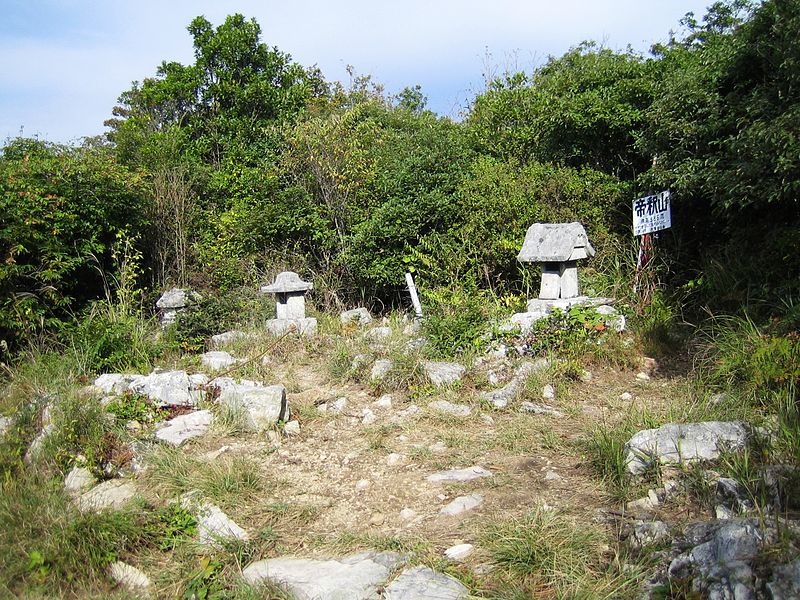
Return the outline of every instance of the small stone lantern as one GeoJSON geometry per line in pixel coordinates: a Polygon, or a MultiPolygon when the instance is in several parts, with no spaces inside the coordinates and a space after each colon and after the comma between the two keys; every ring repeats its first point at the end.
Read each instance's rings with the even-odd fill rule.
{"type": "Polygon", "coordinates": [[[536,262],[542,263],[542,276],[539,299],[545,301],[568,300],[579,297],[577,266],[577,260],[594,256],[595,250],[589,242],[584,227],[578,222],[555,224],[535,223],[528,230],[521,250],[517,258],[521,263],[536,262]]]}
{"type": "Polygon", "coordinates": [[[316,333],[317,327],[317,322],[315,318],[306,318],[305,313],[305,294],[314,287],[312,283],[302,281],[297,273],[291,272],[282,272],[277,275],[274,283],[261,287],[261,292],[275,294],[277,302],[276,311],[276,318],[267,321],[267,328],[274,335],[281,335],[286,332],[292,330],[305,335],[312,335],[316,333]]]}

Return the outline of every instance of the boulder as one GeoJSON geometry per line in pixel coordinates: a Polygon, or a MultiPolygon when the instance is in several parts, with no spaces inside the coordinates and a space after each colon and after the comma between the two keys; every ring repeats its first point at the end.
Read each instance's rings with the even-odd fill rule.
{"type": "Polygon", "coordinates": [[[94,486],[97,480],[88,468],[80,467],[74,467],[68,474],[65,479],[64,487],[66,492],[73,497],[81,494],[94,486]]]}
{"type": "Polygon", "coordinates": [[[136,377],[129,383],[129,389],[132,393],[145,395],[161,406],[195,406],[195,401],[190,391],[190,381],[186,371],[177,370],[173,371],[155,371],[149,375],[136,377]]]}
{"type": "Polygon", "coordinates": [[[13,423],[13,418],[9,417],[0,417],[0,436],[2,436],[12,427],[13,423]]]}
{"type": "Polygon", "coordinates": [[[361,307],[350,310],[344,311],[340,314],[340,320],[342,324],[349,324],[353,323],[359,325],[366,325],[372,322],[372,317],[366,308],[361,307]]]}
{"type": "Polygon", "coordinates": [[[155,437],[159,440],[177,447],[191,439],[205,434],[213,421],[213,414],[208,410],[203,410],[190,413],[176,417],[162,424],[155,432],[155,437]]]}
{"type": "Polygon", "coordinates": [[[656,429],[643,430],[635,434],[627,443],[626,463],[628,472],[634,475],[642,474],[654,464],[678,464],[717,459],[722,451],[738,451],[746,447],[750,434],[749,429],[746,424],[739,422],[702,422],[685,424],[668,424],[656,429]]]}
{"type": "Polygon", "coordinates": [[[398,553],[369,551],[341,559],[324,560],[286,557],[258,561],[247,566],[242,573],[245,580],[252,585],[267,581],[284,586],[291,595],[298,600],[317,600],[321,599],[340,600],[370,600],[379,598],[378,588],[383,586],[393,569],[404,561],[398,553]]]}
{"type": "Polygon", "coordinates": [[[24,457],[24,461],[29,464],[35,462],[38,458],[45,446],[47,439],[54,433],[56,429],[54,424],[50,423],[45,425],[38,435],[33,439],[24,457]]]}
{"type": "Polygon", "coordinates": [[[469,591],[465,586],[451,576],[434,572],[431,568],[423,566],[416,566],[405,570],[386,587],[383,597],[386,600],[421,600],[426,598],[440,600],[466,600],[469,596],[469,591]]]}
{"type": "Polygon", "coordinates": [[[766,586],[770,593],[772,600],[792,600],[800,598],[800,558],[790,563],[776,567],[773,571],[772,577],[766,586]]]}
{"type": "Polygon", "coordinates": [[[105,394],[110,394],[119,395],[125,393],[129,388],[133,381],[141,376],[133,374],[111,373],[99,375],[93,382],[93,386],[101,390],[105,394]]]}
{"type": "Polygon", "coordinates": [[[235,410],[243,411],[248,429],[252,431],[261,431],[269,429],[280,421],[288,422],[290,413],[284,386],[280,385],[263,386],[259,385],[250,385],[255,382],[229,384],[222,388],[219,398],[219,403],[235,410]]]}
{"type": "Polygon", "coordinates": [[[493,475],[490,471],[479,466],[474,466],[469,468],[449,470],[435,473],[426,477],[427,481],[434,483],[454,483],[465,482],[480,478],[490,477],[493,475]]]}
{"type": "Polygon", "coordinates": [[[81,512],[98,512],[104,510],[117,510],[121,508],[131,500],[137,492],[133,483],[124,480],[114,479],[103,482],[81,495],[77,501],[78,507],[81,512]]]}
{"type": "Polygon", "coordinates": [[[663,521],[654,521],[650,522],[639,522],[632,527],[628,542],[631,548],[638,550],[653,545],[667,542],[671,540],[670,531],[669,527],[663,521]]]}
{"type": "Polygon", "coordinates": [[[377,327],[370,329],[364,334],[366,338],[372,341],[381,341],[385,340],[391,336],[392,332],[391,328],[387,326],[383,326],[381,327],[377,327]]]}
{"type": "Polygon", "coordinates": [[[439,413],[448,414],[459,417],[466,417],[472,414],[472,410],[469,406],[461,404],[457,404],[444,400],[430,402],[429,407],[439,413]]]}
{"type": "Polygon", "coordinates": [[[383,381],[388,374],[392,369],[394,365],[393,361],[386,359],[378,359],[373,365],[370,374],[370,379],[375,382],[383,381]]]}
{"type": "Polygon", "coordinates": [[[625,316],[612,306],[604,304],[595,308],[596,312],[604,317],[604,322],[605,326],[619,332],[623,332],[626,327],[626,320],[625,316]]]}
{"type": "Polygon", "coordinates": [[[201,544],[214,548],[221,548],[225,542],[236,541],[247,541],[249,537],[248,533],[226,515],[217,505],[205,503],[197,507],[195,511],[197,522],[197,528],[198,538],[201,544]]]}
{"type": "Polygon", "coordinates": [[[442,386],[450,385],[460,381],[466,372],[466,368],[462,365],[457,363],[426,361],[422,363],[422,368],[430,382],[437,387],[442,386]]]}

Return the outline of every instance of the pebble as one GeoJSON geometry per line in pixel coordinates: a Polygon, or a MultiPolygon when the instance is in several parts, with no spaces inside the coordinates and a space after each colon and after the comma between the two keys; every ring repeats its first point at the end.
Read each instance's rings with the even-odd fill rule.
{"type": "Polygon", "coordinates": [[[457,562],[462,560],[472,554],[474,550],[474,546],[471,544],[465,543],[461,544],[455,545],[445,550],[444,555],[449,559],[457,562]]]}
{"type": "Polygon", "coordinates": [[[284,433],[288,436],[298,435],[301,430],[300,424],[297,420],[292,420],[285,424],[283,429],[284,433]]]}
{"type": "Polygon", "coordinates": [[[543,387],[541,397],[546,400],[551,400],[555,399],[555,389],[553,385],[548,384],[543,387]]]}
{"type": "Polygon", "coordinates": [[[593,377],[592,373],[586,370],[583,370],[579,376],[580,381],[584,383],[588,383],[592,381],[593,377]]]}
{"type": "Polygon", "coordinates": [[[629,401],[633,399],[633,395],[632,394],[628,392],[623,392],[619,397],[620,400],[625,401],[629,401]]]}
{"type": "Polygon", "coordinates": [[[370,524],[373,525],[378,526],[383,524],[385,520],[385,516],[381,513],[374,513],[370,518],[370,524]]]}
{"type": "Polygon", "coordinates": [[[400,511],[399,515],[402,520],[408,521],[416,517],[417,513],[413,510],[409,508],[405,508],[400,511]]]}
{"type": "Polygon", "coordinates": [[[334,413],[338,413],[342,411],[346,407],[348,403],[347,398],[343,397],[338,398],[329,405],[329,411],[334,413]]]}
{"type": "Polygon", "coordinates": [[[370,481],[366,479],[360,479],[356,484],[356,490],[361,491],[367,489],[370,485],[370,481]]]}
{"type": "Polygon", "coordinates": [[[389,394],[385,394],[371,404],[374,406],[380,408],[392,408],[392,396],[389,394]]]}
{"type": "Polygon", "coordinates": [[[647,381],[650,380],[650,376],[646,373],[644,372],[640,372],[636,374],[636,379],[643,381],[647,381]]]}
{"type": "Polygon", "coordinates": [[[361,421],[363,425],[368,425],[376,421],[377,417],[370,409],[364,408],[362,411],[362,419],[361,421]]]}

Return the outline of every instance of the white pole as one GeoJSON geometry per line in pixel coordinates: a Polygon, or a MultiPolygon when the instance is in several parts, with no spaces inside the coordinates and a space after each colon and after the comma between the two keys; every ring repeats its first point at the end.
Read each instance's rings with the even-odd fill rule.
{"type": "Polygon", "coordinates": [[[423,316],[422,309],[417,293],[416,287],[411,273],[406,272],[405,276],[407,285],[409,290],[412,302],[415,312],[417,318],[422,318],[423,316]]]}

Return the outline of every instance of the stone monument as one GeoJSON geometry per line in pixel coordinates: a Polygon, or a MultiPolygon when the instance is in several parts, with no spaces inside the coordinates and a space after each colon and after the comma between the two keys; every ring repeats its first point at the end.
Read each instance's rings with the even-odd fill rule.
{"type": "MultiPolygon", "coordinates": [[[[624,329],[624,318],[608,305],[612,300],[605,298],[593,298],[579,295],[577,261],[594,256],[595,251],[588,239],[585,229],[578,221],[571,223],[534,223],[527,231],[522,248],[517,258],[520,263],[542,263],[542,276],[539,297],[529,300],[527,304],[527,312],[514,314],[511,318],[511,324],[521,326],[523,330],[528,329],[536,321],[549,315],[554,308],[566,310],[575,305],[595,306],[602,315],[608,310],[609,322],[613,319],[623,319],[620,326],[624,329]]],[[[614,328],[617,329],[618,321],[614,321],[614,328]]]]}
{"type": "Polygon", "coordinates": [[[282,272],[277,275],[274,283],[261,287],[261,292],[275,294],[277,302],[276,311],[276,318],[267,321],[267,329],[274,335],[281,335],[288,331],[293,331],[305,335],[312,335],[316,333],[317,327],[317,319],[305,317],[305,294],[314,287],[312,283],[302,281],[297,273],[291,272],[282,272]]]}

